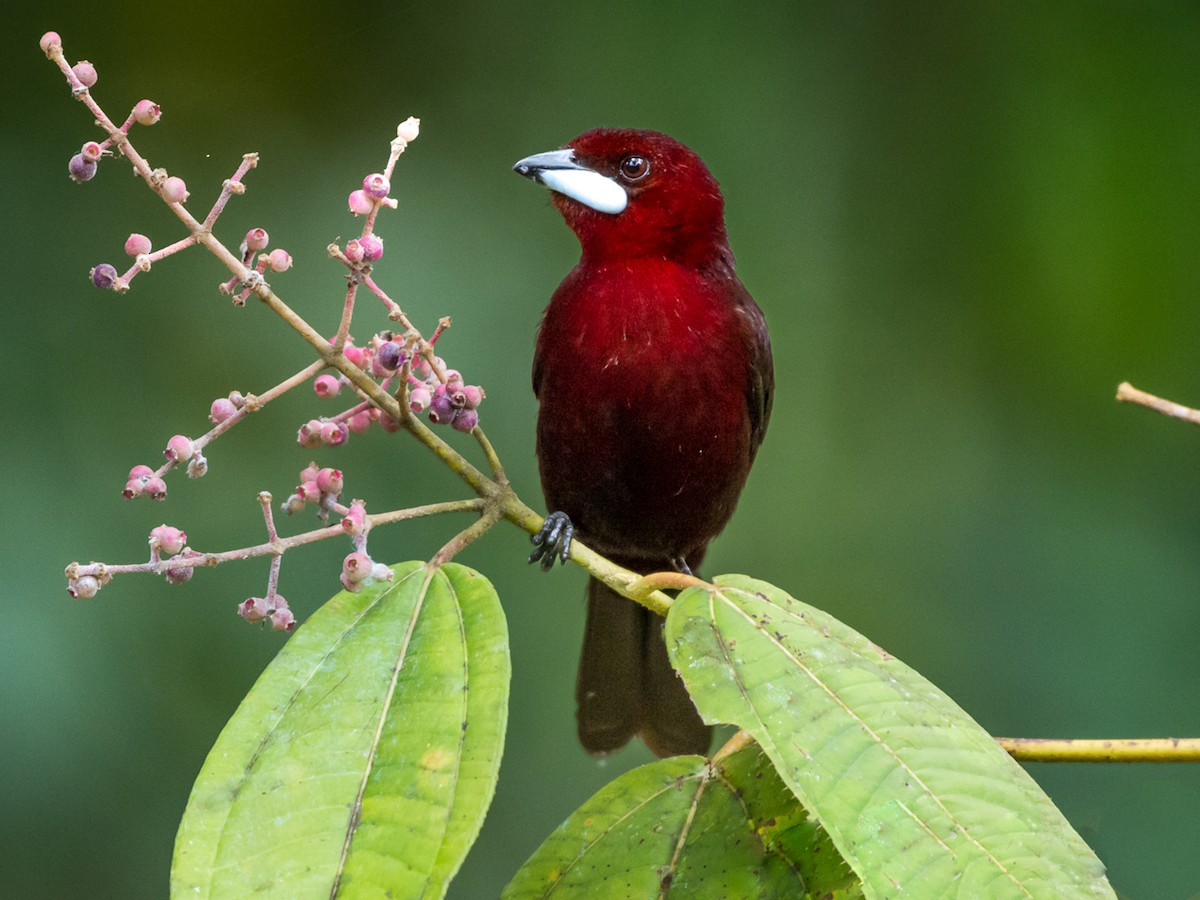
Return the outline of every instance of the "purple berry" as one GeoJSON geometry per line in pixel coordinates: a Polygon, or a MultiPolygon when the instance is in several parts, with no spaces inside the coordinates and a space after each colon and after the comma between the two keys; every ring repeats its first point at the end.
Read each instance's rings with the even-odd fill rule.
{"type": "Polygon", "coordinates": [[[469,433],[478,423],[478,413],[472,409],[462,409],[454,418],[451,423],[452,427],[462,432],[469,433]]]}
{"type": "Polygon", "coordinates": [[[119,282],[119,275],[116,269],[112,265],[105,263],[97,266],[90,270],[90,276],[94,285],[101,289],[108,290],[115,289],[119,282]]]}
{"type": "Polygon", "coordinates": [[[382,257],[383,253],[383,242],[381,238],[372,233],[363,236],[358,240],[363,252],[363,261],[371,262],[376,261],[382,257]]]}
{"type": "Polygon", "coordinates": [[[390,189],[390,184],[388,180],[384,175],[377,173],[373,173],[365,178],[363,182],[363,192],[369,197],[375,200],[381,200],[387,197],[390,189]]]}
{"type": "Polygon", "coordinates": [[[451,422],[456,412],[453,408],[450,399],[443,393],[434,395],[429,405],[428,414],[430,421],[435,424],[447,424],[451,422]]]}
{"type": "Polygon", "coordinates": [[[77,183],[83,183],[89,181],[95,176],[97,168],[97,163],[81,154],[77,154],[69,160],[69,176],[71,180],[77,183]]]}
{"type": "Polygon", "coordinates": [[[395,371],[405,360],[405,354],[399,345],[392,340],[380,346],[375,357],[377,364],[383,369],[387,371],[395,371]]]}

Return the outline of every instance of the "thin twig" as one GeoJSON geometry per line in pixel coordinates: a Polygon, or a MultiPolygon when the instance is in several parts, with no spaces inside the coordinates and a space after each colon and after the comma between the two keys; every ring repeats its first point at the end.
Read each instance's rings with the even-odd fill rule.
{"type": "Polygon", "coordinates": [[[1118,386],[1116,398],[1120,402],[1131,403],[1144,406],[1165,415],[1200,425],[1200,411],[1153,395],[1135,388],[1129,382],[1123,382],[1118,386]]]}

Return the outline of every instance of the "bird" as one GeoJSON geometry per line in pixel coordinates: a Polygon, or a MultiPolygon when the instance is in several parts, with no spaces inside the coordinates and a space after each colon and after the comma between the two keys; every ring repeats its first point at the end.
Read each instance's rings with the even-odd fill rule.
{"type": "MultiPolygon", "coordinates": [[[[697,154],[670,136],[650,129],[598,128],[583,133],[559,149],[528,156],[514,165],[514,172],[550,188],[552,202],[580,242],[580,260],[553,293],[537,331],[532,376],[537,403],[536,456],[548,514],[529,560],[549,570],[557,558],[565,563],[574,537],[619,565],[641,574],[659,571],[697,572],[709,545],[730,520],[768,426],[774,393],[773,357],[765,316],[737,275],[724,219],[724,198],[715,178],[697,154]]],[[[660,618],[591,577],[587,587],[586,627],[576,687],[578,737],[585,751],[602,756],[625,746],[636,734],[657,757],[708,752],[713,737],[668,659],[660,618]]]]}

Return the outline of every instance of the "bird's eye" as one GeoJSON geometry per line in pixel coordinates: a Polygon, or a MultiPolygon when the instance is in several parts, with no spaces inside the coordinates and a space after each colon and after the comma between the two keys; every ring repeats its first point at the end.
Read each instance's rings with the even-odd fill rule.
{"type": "Polygon", "coordinates": [[[649,173],[650,167],[649,161],[644,157],[637,155],[628,155],[620,162],[620,173],[626,180],[633,181],[639,180],[643,178],[649,173]]]}

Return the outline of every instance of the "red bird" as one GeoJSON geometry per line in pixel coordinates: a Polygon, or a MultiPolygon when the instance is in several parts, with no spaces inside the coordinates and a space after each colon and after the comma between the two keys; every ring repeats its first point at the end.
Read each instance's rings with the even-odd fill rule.
{"type": "MultiPolygon", "coordinates": [[[[540,325],[533,367],[533,388],[538,399],[537,460],[549,515],[530,558],[549,570],[556,558],[566,560],[573,534],[611,560],[639,573],[697,570],[709,544],[730,519],[769,421],[774,381],[771,349],[764,315],[736,275],[724,223],[724,201],[716,181],[696,154],[669,136],[654,131],[599,129],[584,133],[563,148],[522,159],[513,170],[552,189],[552,200],[581,243],[581,260],[554,292],[540,325]]],[[[576,690],[579,739],[589,753],[611,753],[637,733],[655,754],[707,753],[712,737],[669,663],[658,617],[592,579],[588,586],[587,625],[576,690]]]]}

